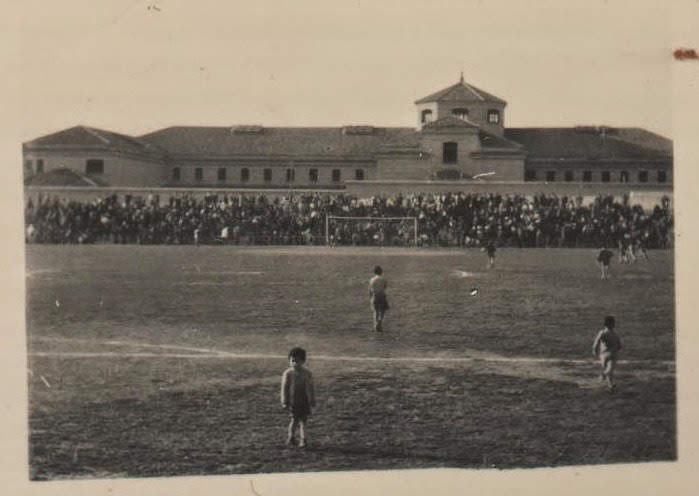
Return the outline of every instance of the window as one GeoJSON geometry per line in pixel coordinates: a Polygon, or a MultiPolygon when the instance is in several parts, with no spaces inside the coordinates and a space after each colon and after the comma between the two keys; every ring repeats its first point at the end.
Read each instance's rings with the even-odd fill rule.
{"type": "Polygon", "coordinates": [[[309,181],[313,183],[319,182],[318,181],[318,169],[312,168],[313,169],[309,169],[309,181]]]}
{"type": "Polygon", "coordinates": [[[196,181],[202,181],[203,179],[203,168],[196,168],[195,171],[195,177],[196,181]]]}
{"type": "Polygon", "coordinates": [[[639,182],[644,183],[648,182],[648,171],[639,171],[638,178],[639,182]]]}
{"type": "Polygon", "coordinates": [[[43,173],[44,171],[44,160],[42,159],[38,159],[36,165],[36,173],[43,173]]]}
{"type": "Polygon", "coordinates": [[[219,181],[224,181],[226,180],[227,172],[225,167],[220,167],[222,168],[218,168],[217,177],[219,181]]]}
{"type": "Polygon", "coordinates": [[[658,170],[660,171],[657,171],[657,182],[661,183],[665,183],[667,180],[667,175],[666,171],[662,170],[658,170]]]}
{"type": "Polygon", "coordinates": [[[104,173],[104,161],[100,159],[88,159],[86,162],[86,174],[100,174],[104,173]]]}
{"type": "Polygon", "coordinates": [[[29,159],[25,160],[25,170],[30,171],[32,170],[33,166],[33,160],[29,159]]]}
{"type": "Polygon", "coordinates": [[[609,171],[603,171],[601,175],[601,178],[602,182],[610,182],[611,176],[609,171]]]}
{"type": "Polygon", "coordinates": [[[556,172],[554,171],[547,171],[546,174],[546,181],[549,182],[555,182],[556,178],[556,172]]]}
{"type": "Polygon", "coordinates": [[[583,171],[583,181],[586,182],[591,182],[592,180],[592,172],[590,171],[583,171]]]}
{"type": "Polygon", "coordinates": [[[295,181],[295,169],[291,168],[287,168],[286,171],[286,182],[289,183],[290,183],[295,181]]]}
{"type": "Polygon", "coordinates": [[[248,182],[250,177],[250,172],[248,168],[243,168],[242,170],[241,168],[241,172],[240,176],[241,182],[248,182]]]}
{"type": "Polygon", "coordinates": [[[362,169],[356,169],[355,172],[355,179],[359,181],[364,180],[364,170],[362,169]]]}
{"type": "Polygon", "coordinates": [[[489,111],[488,109],[487,119],[488,117],[488,123],[493,124],[499,124],[500,122],[500,114],[499,110],[494,109],[490,109],[489,111]]]}
{"type": "Polygon", "coordinates": [[[621,171],[620,176],[620,182],[625,183],[627,183],[629,180],[629,175],[628,171],[621,171]]]}
{"type": "Polygon", "coordinates": [[[452,115],[460,119],[466,119],[468,116],[468,109],[464,108],[456,108],[452,110],[452,115]]]}
{"type": "Polygon", "coordinates": [[[339,182],[341,179],[341,170],[339,169],[333,169],[332,174],[332,181],[335,182],[339,182]]]}
{"type": "Polygon", "coordinates": [[[175,167],[172,171],[172,177],[173,181],[180,181],[181,177],[181,170],[179,167],[175,167]]]}
{"type": "Polygon", "coordinates": [[[432,110],[427,109],[429,110],[423,110],[421,114],[421,122],[423,123],[427,123],[432,121],[432,110]]]}
{"type": "Polygon", "coordinates": [[[566,182],[570,182],[574,180],[574,176],[573,171],[565,171],[564,175],[564,179],[566,182]]]}
{"type": "Polygon", "coordinates": [[[264,182],[271,182],[272,180],[272,169],[270,168],[265,168],[263,172],[263,176],[264,182]]]}
{"type": "Polygon", "coordinates": [[[525,170],[525,181],[535,181],[536,179],[536,170],[525,170]]]}
{"type": "Polygon", "coordinates": [[[458,155],[458,144],[454,142],[444,142],[443,145],[443,163],[448,164],[456,164],[458,155]]]}

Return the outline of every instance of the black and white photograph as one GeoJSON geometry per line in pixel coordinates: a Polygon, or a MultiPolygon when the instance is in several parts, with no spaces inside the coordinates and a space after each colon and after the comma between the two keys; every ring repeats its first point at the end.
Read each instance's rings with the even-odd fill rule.
{"type": "Polygon", "coordinates": [[[687,261],[685,193],[693,191],[685,169],[698,161],[676,159],[687,130],[678,125],[677,99],[693,93],[680,82],[699,73],[699,60],[686,23],[672,6],[648,1],[487,2],[362,0],[329,2],[104,1],[68,0],[54,3],[30,1],[11,9],[16,54],[8,64],[13,123],[2,145],[13,152],[5,161],[9,172],[17,256],[7,272],[18,306],[6,330],[19,345],[5,348],[18,384],[19,433],[2,455],[19,460],[18,486],[36,494],[329,494],[462,494],[470,480],[476,493],[568,494],[603,490],[605,477],[635,494],[683,493],[681,448],[697,444],[680,429],[680,407],[697,408],[681,399],[677,382],[693,387],[678,365],[682,326],[677,304],[688,290],[675,283],[687,261]],[[561,484],[546,490],[533,476],[561,484]]]}

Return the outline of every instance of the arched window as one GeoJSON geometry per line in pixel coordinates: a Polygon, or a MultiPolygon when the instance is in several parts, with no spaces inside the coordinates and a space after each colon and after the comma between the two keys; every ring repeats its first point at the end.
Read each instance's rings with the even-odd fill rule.
{"type": "Polygon", "coordinates": [[[469,113],[467,108],[455,108],[453,109],[452,110],[452,115],[457,118],[465,120],[468,116],[469,113]]]}
{"type": "Polygon", "coordinates": [[[423,123],[427,123],[432,121],[432,110],[428,109],[422,111],[421,116],[421,122],[423,123]]]}

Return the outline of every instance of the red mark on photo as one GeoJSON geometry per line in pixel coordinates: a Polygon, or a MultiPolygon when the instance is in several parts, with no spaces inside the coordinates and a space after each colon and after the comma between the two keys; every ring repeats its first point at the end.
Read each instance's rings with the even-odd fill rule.
{"type": "Polygon", "coordinates": [[[677,60],[699,60],[699,55],[695,49],[680,48],[673,51],[674,58],[677,60]]]}

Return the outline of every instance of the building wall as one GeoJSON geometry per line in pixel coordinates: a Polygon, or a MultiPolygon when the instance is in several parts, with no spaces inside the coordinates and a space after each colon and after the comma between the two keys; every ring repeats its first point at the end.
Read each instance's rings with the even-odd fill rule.
{"type": "Polygon", "coordinates": [[[421,118],[423,110],[432,110],[432,121],[445,117],[451,116],[454,109],[466,108],[468,111],[468,119],[481,127],[487,132],[500,136],[504,136],[505,114],[505,105],[492,102],[472,102],[468,103],[460,102],[428,102],[416,105],[417,113],[418,130],[421,130],[423,125],[421,118]],[[499,110],[500,116],[500,123],[491,125],[488,121],[488,110],[499,110]]]}
{"type": "Polygon", "coordinates": [[[468,111],[468,119],[479,126],[486,131],[499,136],[504,136],[504,111],[505,105],[492,102],[469,103],[449,102],[439,102],[437,114],[438,118],[451,116],[454,109],[461,108],[466,108],[468,111]],[[488,110],[499,110],[500,116],[500,122],[497,124],[490,124],[488,121],[488,110]]]}
{"type": "Polygon", "coordinates": [[[417,129],[421,130],[424,125],[437,119],[437,102],[429,102],[427,103],[416,104],[417,112],[417,129]],[[426,110],[431,110],[432,112],[431,119],[425,122],[422,122],[422,112],[426,110]]]}
{"type": "Polygon", "coordinates": [[[162,185],[165,177],[165,167],[162,163],[126,157],[109,152],[101,151],[90,152],[64,150],[66,151],[24,151],[24,166],[25,174],[31,175],[37,173],[38,160],[43,160],[43,172],[66,168],[85,175],[103,183],[113,186],[129,186],[162,185]],[[99,159],[104,161],[104,172],[100,174],[86,174],[86,162],[91,159],[99,159]]]}
{"type": "Polygon", "coordinates": [[[428,177],[435,175],[444,170],[456,170],[463,174],[473,175],[477,167],[471,157],[471,153],[480,151],[480,143],[477,129],[466,129],[460,132],[423,133],[421,141],[421,147],[428,152],[425,162],[428,177]],[[443,156],[443,147],[446,142],[453,142],[457,143],[457,162],[454,164],[444,163],[443,156]]]}
{"type": "Polygon", "coordinates": [[[472,175],[494,172],[496,174],[489,176],[489,180],[500,181],[524,181],[525,161],[523,156],[518,157],[486,158],[477,158],[471,159],[474,164],[472,169],[477,173],[472,175]]]}
{"type": "Polygon", "coordinates": [[[410,156],[411,157],[393,158],[379,158],[377,161],[377,170],[376,179],[418,180],[424,181],[429,179],[431,174],[431,166],[428,160],[410,156]]]}
{"type": "MultiPolygon", "coordinates": [[[[622,183],[622,171],[626,172],[628,178],[627,182],[631,184],[643,184],[640,173],[643,171],[647,172],[647,180],[644,184],[673,184],[673,172],[671,163],[629,164],[625,165],[613,164],[607,165],[578,163],[574,164],[541,163],[537,164],[527,163],[526,170],[535,173],[534,181],[547,181],[547,172],[555,172],[555,182],[567,182],[566,173],[572,174],[571,182],[584,182],[584,174],[586,170],[591,173],[590,182],[602,182],[602,172],[609,172],[610,183],[622,183]],[[665,182],[660,182],[658,171],[665,171],[665,182]]],[[[530,175],[526,180],[532,180],[530,175]]]]}
{"type": "Polygon", "coordinates": [[[376,165],[372,162],[344,162],[338,163],[326,162],[298,164],[259,161],[246,163],[218,162],[200,162],[192,161],[185,163],[176,163],[169,166],[168,178],[166,182],[168,186],[211,186],[230,187],[234,186],[257,187],[338,187],[346,180],[356,180],[356,170],[363,171],[365,181],[377,179],[376,165]],[[180,180],[174,180],[173,171],[177,166],[180,170],[180,180]],[[225,180],[219,180],[218,175],[220,167],[225,169],[225,180]],[[333,170],[340,170],[340,181],[333,180],[333,170]],[[271,180],[265,180],[264,169],[271,169],[271,180]],[[243,181],[242,176],[243,169],[248,169],[249,177],[247,181],[243,181]],[[293,181],[287,181],[287,169],[293,170],[293,181]],[[311,181],[311,172],[313,168],[317,173],[317,181],[311,181]],[[196,178],[196,169],[201,169],[202,175],[200,180],[196,178]]]}

